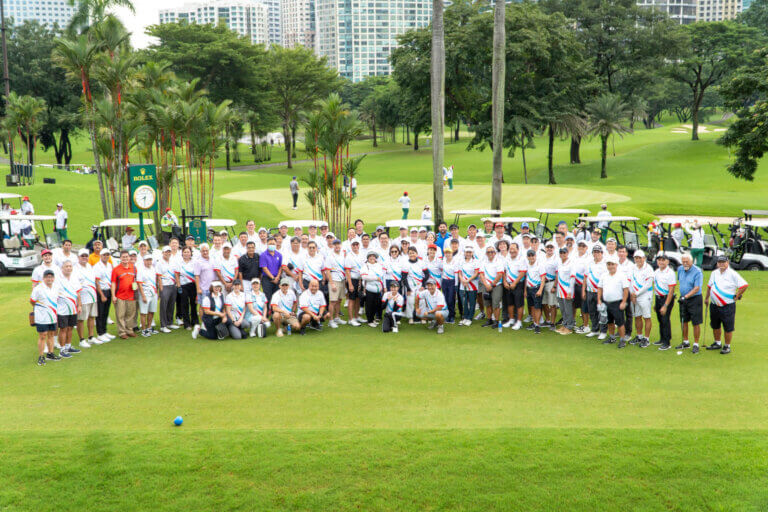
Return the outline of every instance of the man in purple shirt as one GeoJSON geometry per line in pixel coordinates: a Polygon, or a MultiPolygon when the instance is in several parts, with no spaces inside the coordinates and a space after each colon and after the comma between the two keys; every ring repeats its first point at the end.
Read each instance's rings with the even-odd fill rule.
{"type": "Polygon", "coordinates": [[[210,256],[210,250],[207,243],[202,243],[199,248],[200,252],[200,257],[195,260],[194,269],[197,297],[197,303],[201,305],[203,297],[210,295],[210,285],[216,278],[213,266],[213,262],[210,256]]]}
{"type": "Polygon", "coordinates": [[[278,290],[278,285],[282,272],[282,254],[277,250],[275,237],[269,237],[267,240],[267,248],[260,256],[259,261],[262,273],[262,284],[265,296],[269,302],[274,292],[278,290]]]}

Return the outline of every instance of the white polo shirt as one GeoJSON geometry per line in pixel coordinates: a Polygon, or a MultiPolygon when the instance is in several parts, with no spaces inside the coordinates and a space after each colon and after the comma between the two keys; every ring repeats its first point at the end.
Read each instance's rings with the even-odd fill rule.
{"type": "Polygon", "coordinates": [[[744,287],[748,284],[738,273],[729,267],[723,272],[718,269],[714,270],[711,274],[708,285],[713,303],[719,306],[723,306],[734,303],[736,294],[738,290],[744,287]]]}
{"type": "Polygon", "coordinates": [[[654,272],[654,288],[656,296],[662,297],[672,293],[677,282],[675,273],[669,266],[663,270],[657,268],[654,272]]]}
{"type": "Polygon", "coordinates": [[[315,314],[319,314],[320,308],[326,306],[325,298],[322,292],[318,291],[312,294],[310,290],[306,290],[299,296],[299,308],[303,311],[315,314]]]}
{"type": "Polygon", "coordinates": [[[625,275],[622,271],[617,269],[616,273],[612,275],[607,271],[602,275],[597,286],[603,290],[602,300],[605,302],[612,302],[621,301],[623,297],[623,290],[628,288],[629,284],[625,275]]]}

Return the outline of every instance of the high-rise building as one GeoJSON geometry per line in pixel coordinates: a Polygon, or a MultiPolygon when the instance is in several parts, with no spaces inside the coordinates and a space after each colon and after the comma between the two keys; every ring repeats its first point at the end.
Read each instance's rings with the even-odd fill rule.
{"type": "Polygon", "coordinates": [[[267,6],[268,16],[268,31],[269,43],[281,45],[282,43],[281,1],[281,0],[258,0],[267,6]]]}
{"type": "Polygon", "coordinates": [[[20,25],[27,21],[37,21],[42,24],[50,27],[57,23],[59,27],[63,28],[69,25],[70,21],[78,9],[77,5],[70,5],[67,0],[5,0],[4,5],[4,15],[7,19],[12,18],[14,25],[20,25]]]}
{"type": "MultiPolygon", "coordinates": [[[[671,19],[680,24],[689,24],[697,21],[697,0],[637,0],[637,5],[642,7],[653,8],[659,10],[668,14],[671,19]]],[[[703,0],[698,0],[700,2],[703,0]]]]}
{"type": "Polygon", "coordinates": [[[314,49],[315,45],[315,0],[282,0],[281,5],[282,39],[282,45],[289,48],[299,45],[314,49]]]}
{"type": "Polygon", "coordinates": [[[742,0],[697,0],[697,21],[719,21],[735,19],[742,11],[742,0]]]}
{"type": "Polygon", "coordinates": [[[338,70],[339,74],[354,81],[359,81],[368,76],[382,76],[391,74],[389,59],[391,51],[398,46],[397,36],[407,31],[428,25],[431,21],[432,7],[431,1],[425,0],[316,0],[316,25],[317,31],[315,47],[318,54],[328,58],[329,65],[338,70]]]}
{"type": "Polygon", "coordinates": [[[211,24],[215,25],[222,21],[227,27],[241,35],[249,38],[253,44],[266,44],[270,42],[268,27],[268,6],[264,3],[253,0],[221,0],[212,2],[187,4],[178,8],[161,9],[159,13],[159,24],[187,21],[188,23],[211,24]]]}

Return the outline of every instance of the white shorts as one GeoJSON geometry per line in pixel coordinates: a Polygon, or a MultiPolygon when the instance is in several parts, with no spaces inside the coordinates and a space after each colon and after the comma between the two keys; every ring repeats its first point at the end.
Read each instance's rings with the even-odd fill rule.
{"type": "Polygon", "coordinates": [[[550,281],[545,283],[545,284],[542,296],[542,304],[550,306],[557,306],[557,299],[556,294],[555,285],[554,281],[550,281]]]}
{"type": "Polygon", "coordinates": [[[643,296],[637,297],[636,303],[632,304],[632,313],[635,318],[640,317],[650,319],[652,311],[652,293],[648,293],[643,296]]]}
{"type": "Polygon", "coordinates": [[[139,313],[142,314],[155,313],[157,310],[157,296],[153,295],[148,301],[149,302],[145,302],[140,298],[138,299],[139,309],[139,313]]]}
{"type": "Polygon", "coordinates": [[[88,304],[81,304],[81,310],[77,317],[77,321],[85,321],[91,318],[96,318],[98,315],[98,308],[96,303],[92,303],[88,304]]]}

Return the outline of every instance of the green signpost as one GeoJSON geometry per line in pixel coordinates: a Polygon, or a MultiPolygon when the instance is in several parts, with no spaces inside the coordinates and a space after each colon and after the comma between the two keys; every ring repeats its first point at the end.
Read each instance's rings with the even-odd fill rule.
{"type": "Polygon", "coordinates": [[[206,222],[201,219],[193,219],[189,221],[189,234],[194,237],[197,244],[207,242],[207,233],[206,222]]]}
{"type": "Polygon", "coordinates": [[[129,186],[130,212],[139,214],[140,234],[140,239],[145,239],[143,213],[148,212],[158,211],[157,180],[156,166],[151,164],[137,164],[129,166],[129,175],[128,180],[129,186]]]}

